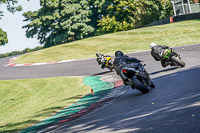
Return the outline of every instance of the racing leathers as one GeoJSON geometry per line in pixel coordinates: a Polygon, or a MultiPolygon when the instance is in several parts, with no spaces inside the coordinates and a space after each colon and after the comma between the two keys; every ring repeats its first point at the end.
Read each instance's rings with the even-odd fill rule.
{"type": "Polygon", "coordinates": [[[108,60],[112,57],[108,55],[105,55],[98,53],[96,55],[97,57],[97,61],[100,66],[101,64],[101,68],[104,69],[108,63],[108,60]]]}
{"type": "Polygon", "coordinates": [[[124,67],[133,67],[135,68],[138,63],[141,62],[141,61],[136,58],[132,57],[131,58],[126,55],[121,56],[115,57],[115,59],[113,63],[114,68],[116,72],[122,79],[124,83],[124,85],[129,85],[129,81],[123,78],[122,74],[121,73],[121,69],[124,67]]]}
{"type": "Polygon", "coordinates": [[[102,60],[101,68],[104,69],[109,63],[110,58],[111,60],[111,56],[107,55],[105,55],[102,60]]]}
{"type": "Polygon", "coordinates": [[[163,58],[162,54],[165,49],[169,49],[169,47],[165,45],[159,45],[152,47],[151,54],[153,58],[157,61],[161,61],[161,65],[164,67],[166,67],[168,64],[163,58]]]}

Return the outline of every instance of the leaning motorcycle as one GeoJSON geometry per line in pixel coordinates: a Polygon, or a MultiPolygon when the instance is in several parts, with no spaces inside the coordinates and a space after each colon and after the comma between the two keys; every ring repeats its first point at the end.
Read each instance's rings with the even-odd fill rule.
{"type": "Polygon", "coordinates": [[[163,55],[163,59],[168,63],[168,65],[174,66],[178,66],[183,67],[185,66],[185,64],[181,59],[180,54],[178,54],[178,53],[173,50],[175,49],[170,48],[165,50],[164,50],[162,54],[163,55]]]}
{"type": "Polygon", "coordinates": [[[98,64],[101,65],[103,64],[103,68],[101,69],[107,68],[111,71],[113,71],[113,62],[111,57],[110,56],[106,56],[102,55],[104,54],[96,53],[97,59],[98,64]]]}
{"type": "Polygon", "coordinates": [[[128,65],[131,67],[127,67],[127,66],[122,68],[121,71],[121,75],[122,75],[124,79],[128,80],[130,85],[131,85],[132,89],[136,88],[136,89],[140,91],[144,94],[148,93],[150,91],[148,90],[155,87],[155,86],[149,76],[149,75],[144,67],[146,65],[142,65],[141,63],[135,63],[131,65],[128,65]]]}

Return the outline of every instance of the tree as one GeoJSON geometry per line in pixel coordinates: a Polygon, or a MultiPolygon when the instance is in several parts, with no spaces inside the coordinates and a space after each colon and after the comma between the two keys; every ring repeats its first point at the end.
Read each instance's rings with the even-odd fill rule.
{"type": "MultiPolygon", "coordinates": [[[[0,5],[3,4],[5,4],[7,6],[7,10],[11,12],[12,13],[16,12],[17,11],[21,11],[22,10],[22,6],[20,5],[16,6],[18,2],[17,0],[0,0],[0,5]]],[[[3,16],[3,12],[1,11],[0,10],[0,15],[3,16]]]]}
{"type": "Polygon", "coordinates": [[[4,32],[0,27],[0,45],[4,45],[4,44],[8,43],[7,35],[6,32],[4,32]]]}
{"type": "Polygon", "coordinates": [[[88,17],[92,20],[91,21],[89,24],[96,29],[98,29],[98,20],[100,20],[104,17],[102,16],[106,16],[108,13],[107,9],[110,4],[111,4],[110,0],[88,0],[88,3],[87,8],[91,11],[91,15],[88,17]]]}
{"type": "Polygon", "coordinates": [[[41,44],[44,44],[45,47],[48,47],[60,44],[90,36],[94,33],[94,28],[88,24],[91,20],[89,18],[91,12],[88,8],[88,2],[85,0],[40,0],[41,9],[37,11],[31,12],[30,11],[23,14],[23,15],[26,19],[23,21],[30,21],[30,23],[29,24],[24,26],[23,28],[26,28],[26,36],[29,38],[37,37],[41,44]]]}
{"type": "Polygon", "coordinates": [[[116,20],[115,16],[114,15],[111,19],[109,16],[105,16],[107,17],[103,17],[102,20],[98,20],[99,24],[98,23],[99,29],[97,30],[99,35],[103,34],[116,32],[119,31],[124,31],[129,29],[130,25],[129,23],[128,25],[128,23],[124,21],[121,23],[117,21],[116,20]]]}
{"type": "Polygon", "coordinates": [[[140,14],[141,16],[141,24],[140,22],[139,26],[143,26],[147,24],[151,23],[160,19],[162,19],[168,17],[173,14],[173,10],[171,2],[167,0],[149,0],[151,1],[144,0],[139,1],[142,2],[141,5],[142,13],[140,14]]]}
{"type": "Polygon", "coordinates": [[[114,31],[127,30],[143,26],[159,19],[164,18],[170,16],[173,11],[172,8],[172,3],[171,5],[170,1],[162,0],[112,0],[110,4],[107,9],[108,13],[106,17],[105,17],[101,20],[97,21],[100,23],[98,25],[100,26],[99,30],[98,30],[100,34],[103,33],[109,33],[108,31],[104,31],[102,30],[110,28],[108,24],[105,24],[105,22],[108,22],[111,23],[107,20],[111,20],[114,16],[115,18],[116,19],[111,22],[118,23],[120,26],[114,27],[112,27],[116,29],[110,29],[110,31],[114,31]]]}
{"type": "MultiPolygon", "coordinates": [[[[12,13],[13,13],[17,11],[21,11],[22,10],[22,6],[18,5],[18,6],[15,5],[19,2],[16,0],[0,0],[0,5],[5,4],[7,6],[7,10],[11,12],[12,13]]],[[[4,44],[8,43],[8,40],[6,32],[4,31],[0,28],[0,45],[6,45],[4,44]]],[[[3,15],[3,13],[1,10],[0,13],[0,20],[3,15]]]]}

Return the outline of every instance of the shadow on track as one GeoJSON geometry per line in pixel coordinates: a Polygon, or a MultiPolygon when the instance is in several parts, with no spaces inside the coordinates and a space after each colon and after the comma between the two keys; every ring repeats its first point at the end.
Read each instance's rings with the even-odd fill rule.
{"type": "MultiPolygon", "coordinates": [[[[139,92],[131,91],[131,93],[119,99],[114,103],[100,111],[95,112],[95,114],[89,116],[79,120],[63,123],[61,124],[59,129],[54,132],[71,132],[75,133],[82,132],[130,132],[139,133],[143,132],[152,133],[167,133],[171,132],[176,133],[189,133],[187,132],[197,133],[200,129],[200,118],[199,120],[200,112],[200,89],[199,91],[200,83],[199,81],[200,77],[200,66],[189,69],[181,71],[165,76],[153,79],[157,87],[145,95],[140,95],[139,92]]],[[[36,123],[35,118],[48,113],[54,110],[60,109],[60,107],[54,107],[39,111],[36,116],[31,116],[34,118],[31,120],[18,123],[8,124],[0,127],[2,130],[5,126],[10,127],[16,127],[24,123],[36,123]]],[[[16,132],[16,130],[7,130],[2,133],[11,132],[16,132]]],[[[89,99],[85,102],[93,101],[95,98],[93,100],[89,99]]],[[[103,94],[105,92],[98,92],[103,94]]],[[[59,120],[60,118],[54,118],[59,120]]]]}
{"type": "Polygon", "coordinates": [[[105,74],[115,72],[113,71],[107,71],[99,73],[92,75],[93,76],[104,75],[105,74]]]}
{"type": "Polygon", "coordinates": [[[199,81],[200,77],[200,66],[199,66],[186,70],[181,71],[165,76],[163,76],[155,79],[156,88],[152,90],[149,94],[137,96],[134,91],[123,97],[116,102],[111,105],[92,115],[83,119],[71,123],[67,123],[61,127],[55,131],[62,132],[71,132],[75,133],[82,132],[130,132],[139,133],[143,132],[152,133],[167,133],[171,132],[176,133],[186,133],[190,132],[197,133],[200,129],[200,118],[199,120],[200,112],[200,89],[199,91],[200,83],[199,81]]]}
{"type": "Polygon", "coordinates": [[[162,72],[165,72],[177,69],[180,67],[172,67],[170,68],[169,68],[162,70],[150,73],[150,75],[154,75],[162,72]]]}

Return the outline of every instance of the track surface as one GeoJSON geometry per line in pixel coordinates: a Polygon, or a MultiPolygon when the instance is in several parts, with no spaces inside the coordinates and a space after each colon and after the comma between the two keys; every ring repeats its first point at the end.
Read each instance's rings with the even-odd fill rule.
{"type": "MultiPolygon", "coordinates": [[[[73,76],[100,75],[115,75],[115,72],[110,73],[107,69],[103,70],[98,65],[95,58],[94,59],[90,59],[78,61],[74,61],[66,63],[54,64],[45,65],[37,66],[31,66],[11,67],[3,67],[3,65],[1,65],[10,59],[8,58],[3,58],[5,59],[0,59],[0,80],[19,79],[41,78],[48,77],[69,76],[73,76]]],[[[186,63],[186,68],[188,68],[197,64],[200,64],[200,58],[199,60],[200,54],[200,45],[192,45],[190,46],[178,47],[174,48],[179,52],[180,52],[182,58],[186,63]]],[[[149,51],[144,51],[146,52],[133,53],[127,55],[135,57],[143,61],[147,64],[146,68],[149,73],[153,73],[153,75],[160,72],[163,73],[165,71],[171,70],[170,66],[168,69],[163,69],[160,64],[160,62],[155,62],[151,56],[149,51]]]]}
{"type": "Polygon", "coordinates": [[[83,132],[91,133],[102,132],[119,132],[150,133],[200,133],[200,81],[199,83],[200,76],[200,66],[193,67],[194,68],[180,72],[176,72],[176,73],[154,79],[156,86],[149,94],[143,95],[138,91],[134,91],[129,88],[128,92],[110,105],[102,109],[87,116],[63,125],[56,129],[51,132],[72,132],[76,133],[83,132]]]}
{"type": "MultiPolygon", "coordinates": [[[[52,132],[134,132],[138,133],[142,132],[155,133],[196,133],[200,133],[200,59],[200,45],[189,45],[191,46],[176,47],[175,49],[180,53],[183,60],[186,64],[186,68],[162,68],[159,62],[155,62],[150,55],[150,51],[129,54],[129,56],[133,56],[144,61],[147,65],[146,67],[157,87],[144,96],[139,91],[133,90],[129,87],[126,94],[117,99],[111,104],[108,106],[101,108],[97,111],[75,121],[62,125],[58,128],[52,130],[52,132]]],[[[0,80],[11,79],[40,78],[44,77],[67,76],[92,75],[115,75],[115,72],[107,72],[107,70],[101,70],[94,59],[87,59],[89,60],[76,61],[68,63],[39,66],[19,67],[4,67],[0,66],[0,80]]],[[[5,63],[8,59],[0,59],[0,64],[5,63]]]]}

